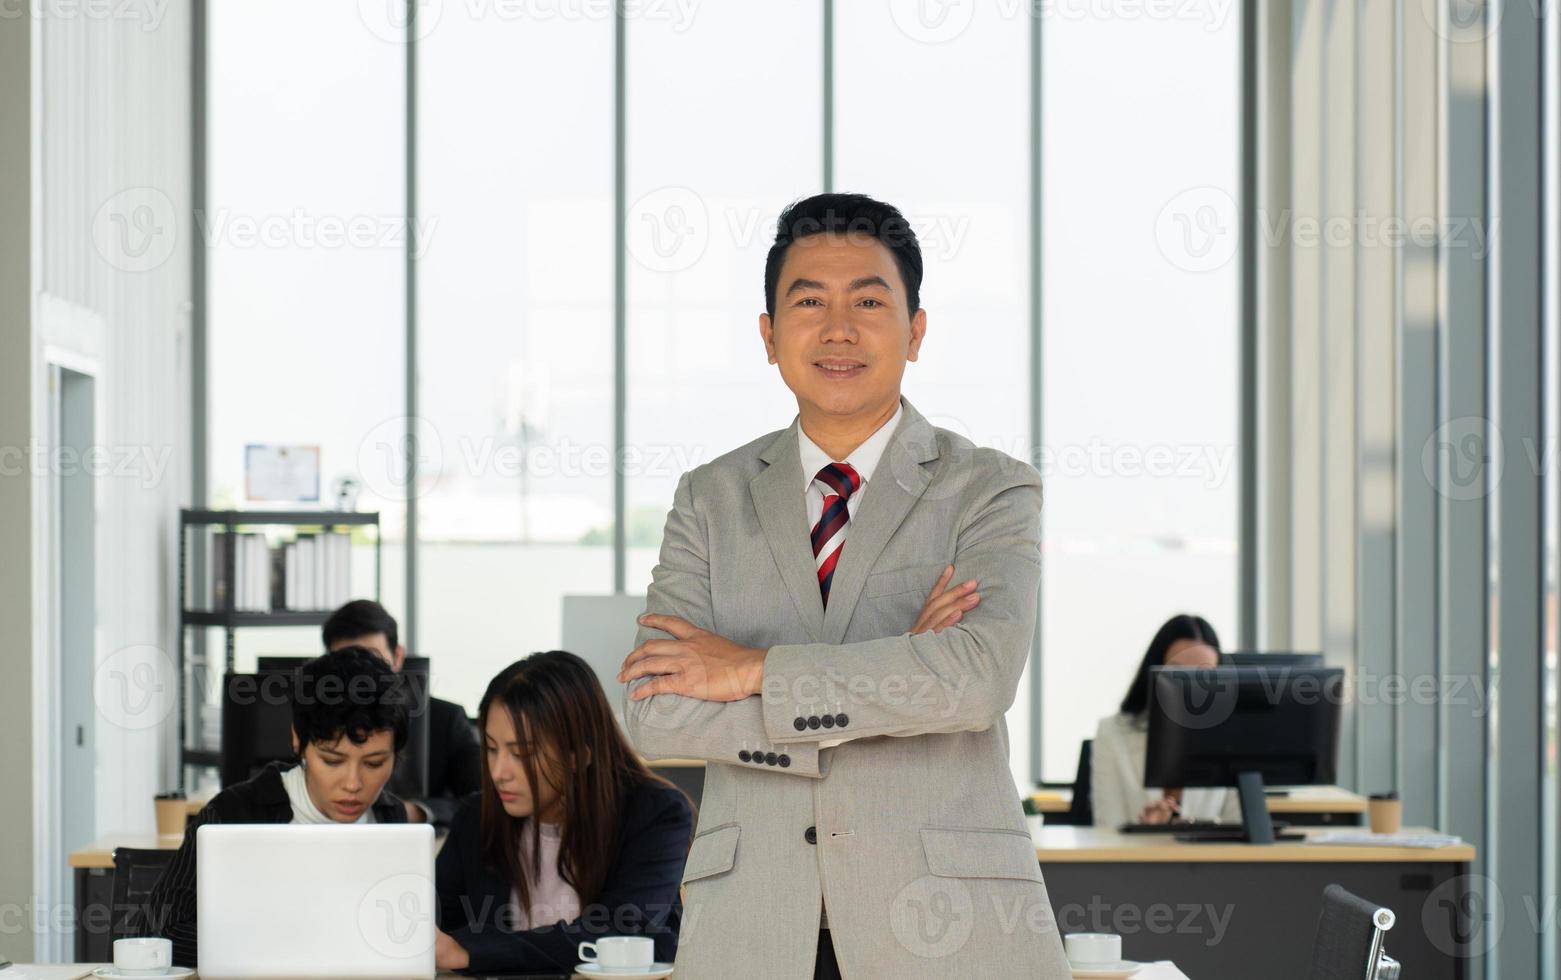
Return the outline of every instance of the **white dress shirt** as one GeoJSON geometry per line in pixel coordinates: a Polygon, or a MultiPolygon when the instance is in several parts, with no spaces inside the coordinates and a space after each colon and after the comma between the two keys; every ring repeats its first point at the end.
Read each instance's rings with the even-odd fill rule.
{"type": "MultiPolygon", "coordinates": [[[[831,462],[848,463],[860,477],[860,486],[847,500],[848,519],[855,516],[873,473],[903,414],[903,402],[891,417],[843,460],[834,460],[810,439],[798,421],[799,451],[802,472],[805,483],[803,490],[806,505],[807,527],[803,533],[810,534],[823,513],[825,494],[816,481],[818,472],[831,462]]],[[[819,749],[829,748],[840,744],[844,739],[820,740],[819,749]]],[[[850,546],[850,532],[848,524],[845,548],[850,546]]]]}
{"type": "MultiPolygon", "coordinates": [[[[799,452],[804,484],[802,489],[806,500],[807,526],[803,531],[809,535],[823,513],[824,493],[815,480],[818,472],[831,462],[850,464],[860,477],[861,485],[847,500],[848,516],[854,518],[873,473],[889,441],[903,414],[903,403],[890,418],[843,460],[834,460],[813,442],[798,422],[799,452]]],[[[847,531],[847,545],[850,539],[847,531]]]]}

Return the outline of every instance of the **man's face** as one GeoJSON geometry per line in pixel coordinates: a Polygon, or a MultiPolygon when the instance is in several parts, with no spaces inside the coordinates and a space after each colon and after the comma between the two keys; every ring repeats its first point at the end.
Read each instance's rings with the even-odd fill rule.
{"type": "Polygon", "coordinates": [[[842,418],[887,413],[897,403],[906,362],[916,360],[925,328],[925,311],[910,312],[902,279],[889,248],[868,234],[812,234],[790,245],[779,274],[774,318],[761,314],[760,328],[770,363],[778,365],[783,378],[804,411],[842,418]]]}

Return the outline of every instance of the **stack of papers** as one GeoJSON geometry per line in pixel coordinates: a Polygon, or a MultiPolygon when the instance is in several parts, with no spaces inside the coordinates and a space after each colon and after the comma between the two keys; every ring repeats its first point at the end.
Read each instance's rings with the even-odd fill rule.
{"type": "Polygon", "coordinates": [[[1463,844],[1460,836],[1430,833],[1404,833],[1380,834],[1367,831],[1333,831],[1311,835],[1306,842],[1314,844],[1405,847],[1418,848],[1436,848],[1463,844]]]}

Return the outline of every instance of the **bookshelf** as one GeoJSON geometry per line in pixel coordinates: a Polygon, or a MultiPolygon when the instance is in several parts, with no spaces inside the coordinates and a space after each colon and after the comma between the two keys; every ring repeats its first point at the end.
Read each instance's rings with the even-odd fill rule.
{"type": "MultiPolygon", "coordinates": [[[[190,698],[192,677],[205,690],[207,685],[234,671],[237,630],[256,627],[321,627],[335,608],[255,610],[238,607],[237,543],[241,534],[291,529],[295,537],[301,533],[349,533],[358,528],[372,528],[374,548],[374,599],[380,598],[382,539],[378,512],[318,511],[249,511],[181,509],[178,552],[179,584],[179,640],[175,664],[178,693],[180,744],[179,789],[185,789],[189,768],[216,769],[221,765],[220,737],[208,737],[208,711],[220,712],[220,699],[213,708],[204,698],[190,698]],[[212,677],[213,664],[204,630],[221,627],[225,636],[220,676],[212,677]],[[209,547],[217,537],[226,536],[227,545],[220,548],[209,547]],[[216,597],[213,581],[227,583],[216,597]],[[193,651],[189,632],[196,629],[193,651]],[[215,561],[221,568],[206,569],[215,561]]],[[[214,719],[220,732],[220,717],[214,719]]]]}

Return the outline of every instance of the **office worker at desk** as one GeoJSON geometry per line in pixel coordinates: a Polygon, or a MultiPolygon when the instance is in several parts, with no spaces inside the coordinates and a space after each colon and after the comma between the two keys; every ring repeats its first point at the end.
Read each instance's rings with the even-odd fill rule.
{"type": "Polygon", "coordinates": [[[629,747],[592,668],[573,653],[556,651],[534,654],[506,668],[490,684],[479,707],[486,762],[480,793],[464,803],[436,863],[436,885],[440,910],[435,962],[442,969],[470,969],[488,973],[571,972],[578,961],[577,944],[607,935],[637,934],[654,939],[657,962],[670,962],[675,954],[681,914],[679,883],[693,830],[693,808],[683,792],[649,771],[629,747]]]}
{"type": "MultiPolygon", "coordinates": [[[[898,210],[860,195],[825,194],[795,203],[781,215],[765,269],[766,311],[759,318],[761,343],[799,405],[794,423],[683,475],[677,487],[635,648],[625,660],[626,723],[637,746],[648,758],[697,757],[708,761],[698,830],[685,871],[685,920],[676,963],[680,980],[726,980],[731,977],[1061,978],[1070,976],[1010,769],[1004,713],[1014,699],[1035,626],[1042,486],[1033,467],[930,424],[899,392],[907,362],[918,358],[928,319],[919,302],[923,261],[914,234],[898,210]]],[[[968,350],[972,378],[1008,351],[968,350]]]]}
{"type": "Polygon", "coordinates": [[[1152,639],[1117,713],[1100,720],[1091,751],[1091,801],[1096,827],[1116,828],[1126,823],[1166,823],[1174,819],[1202,821],[1240,821],[1239,803],[1235,795],[1224,789],[1147,788],[1145,782],[1151,666],[1214,667],[1220,662],[1219,638],[1211,625],[1202,617],[1180,613],[1163,624],[1152,639]]]}
{"type": "MultiPolygon", "coordinates": [[[[481,752],[476,734],[460,705],[429,697],[428,768],[428,798],[404,801],[409,822],[430,822],[447,830],[460,800],[478,789],[481,752]]],[[[349,602],[335,611],[322,626],[325,648],[330,652],[349,646],[363,646],[375,652],[399,674],[405,663],[408,652],[399,642],[397,621],[380,604],[371,600],[360,599],[349,602]]]]}
{"type": "MultiPolygon", "coordinates": [[[[249,780],[225,788],[188,822],[181,847],[131,924],[132,933],[171,939],[175,964],[198,968],[197,927],[197,833],[201,826],[220,824],[325,824],[406,823],[404,803],[384,789],[407,738],[409,700],[403,681],[376,654],[362,647],[350,647],[312,660],[299,669],[292,685],[292,740],[297,759],[294,765],[271,764],[249,780]]],[[[244,888],[244,882],[231,882],[233,888],[244,888]]]]}

